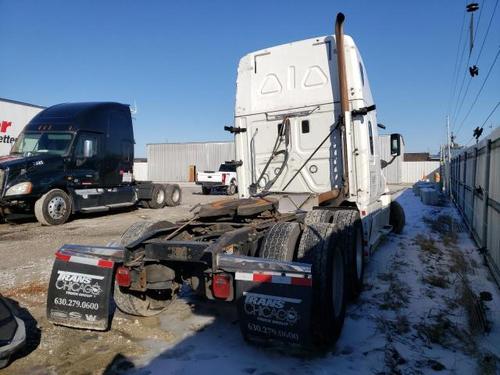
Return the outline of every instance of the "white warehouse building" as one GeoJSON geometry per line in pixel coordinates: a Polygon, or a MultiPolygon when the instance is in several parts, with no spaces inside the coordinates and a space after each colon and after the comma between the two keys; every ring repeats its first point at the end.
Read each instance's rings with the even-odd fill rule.
{"type": "Polygon", "coordinates": [[[41,106],[8,99],[0,98],[0,156],[8,155],[13,144],[26,124],[37,114],[45,108],[41,106]]]}

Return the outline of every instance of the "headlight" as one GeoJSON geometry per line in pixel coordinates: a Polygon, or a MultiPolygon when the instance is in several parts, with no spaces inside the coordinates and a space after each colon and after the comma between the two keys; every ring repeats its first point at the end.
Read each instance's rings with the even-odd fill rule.
{"type": "Polygon", "coordinates": [[[30,182],[22,182],[11,187],[7,190],[5,196],[22,195],[31,193],[32,189],[32,183],[30,182]]]}

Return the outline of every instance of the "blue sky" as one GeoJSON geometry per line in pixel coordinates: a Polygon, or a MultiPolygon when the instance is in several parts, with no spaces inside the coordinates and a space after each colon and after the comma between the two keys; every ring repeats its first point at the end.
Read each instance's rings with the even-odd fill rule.
{"type": "MultiPolygon", "coordinates": [[[[138,104],[135,126],[137,156],[145,156],[146,143],[222,140],[231,139],[222,127],[232,123],[237,65],[240,57],[251,51],[283,43],[332,33],[336,13],[341,10],[347,16],[345,32],[353,36],[363,56],[377,106],[379,121],[385,124],[388,132],[401,132],[405,138],[407,151],[437,151],[445,136],[445,117],[447,113],[458,44],[465,5],[465,1],[261,1],[53,1],[0,0],[0,96],[47,106],[62,102],[108,100],[138,104]]],[[[491,74],[476,105],[461,130],[457,140],[465,142],[470,139],[474,127],[482,124],[493,107],[500,99],[500,60],[491,74]]],[[[480,75],[472,80],[456,129],[479,89],[500,45],[500,9],[497,9],[479,64],[480,75]]],[[[482,40],[496,0],[478,1],[483,8],[476,44],[482,40]]],[[[500,110],[487,123],[500,124],[500,110]]],[[[459,74],[458,87],[465,73],[465,60],[459,74]]],[[[475,61],[478,45],[470,61],[475,61]]]]}

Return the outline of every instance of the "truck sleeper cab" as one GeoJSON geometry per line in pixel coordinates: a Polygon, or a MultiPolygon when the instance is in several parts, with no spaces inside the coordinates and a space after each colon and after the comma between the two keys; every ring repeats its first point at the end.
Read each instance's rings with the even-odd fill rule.
{"type": "MultiPolygon", "coordinates": [[[[344,16],[339,13],[336,24],[336,35],[306,40],[264,50],[245,56],[239,65],[234,126],[226,128],[235,135],[239,192],[239,199],[227,199],[200,206],[191,219],[175,223],[142,221],[134,224],[123,234],[118,247],[100,248],[65,244],[59,251],[51,279],[56,281],[58,269],[79,270],[78,257],[96,257],[113,262],[115,280],[113,297],[119,309],[131,315],[148,316],[167,311],[183,283],[188,283],[196,293],[212,300],[236,303],[241,331],[246,339],[278,341],[301,346],[327,346],[336,341],[342,330],[347,300],[358,297],[363,285],[364,264],[380,238],[391,230],[399,234],[404,224],[404,213],[388,194],[378,155],[376,121],[373,103],[361,59],[352,39],[346,37],[345,46],[342,27],[344,16]]],[[[89,327],[89,322],[60,317],[65,308],[54,302],[52,293],[56,292],[51,281],[47,305],[49,321],[73,327],[89,327]]],[[[105,329],[108,317],[104,312],[101,316],[102,325],[95,325],[93,329],[105,329]]],[[[398,153],[398,137],[394,138],[394,154],[398,153]]]]}
{"type": "Polygon", "coordinates": [[[142,200],[151,208],[161,208],[167,201],[179,205],[180,197],[180,190],[178,186],[169,187],[148,182],[135,182],[133,177],[134,143],[132,124],[129,106],[117,103],[69,103],[56,105],[43,110],[28,123],[13,146],[10,155],[0,158],[0,214],[5,215],[33,213],[42,225],[57,225],[67,221],[71,213],[104,211],[114,208],[131,206],[142,200]],[[176,202],[172,202],[173,195],[177,198],[176,202]]]}

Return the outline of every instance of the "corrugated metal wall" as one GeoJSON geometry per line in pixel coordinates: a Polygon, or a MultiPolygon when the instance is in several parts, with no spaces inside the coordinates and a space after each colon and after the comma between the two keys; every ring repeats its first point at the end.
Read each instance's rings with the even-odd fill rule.
{"type": "Polygon", "coordinates": [[[402,179],[402,164],[404,152],[405,152],[404,141],[402,142],[401,147],[401,155],[393,159],[390,148],[390,135],[379,135],[380,156],[381,160],[384,160],[389,163],[383,170],[387,183],[396,184],[403,182],[402,179]]]}
{"type": "Polygon", "coordinates": [[[463,217],[478,246],[482,247],[488,264],[500,285],[500,176],[500,127],[493,131],[491,135],[477,144],[453,156],[451,162],[445,166],[446,176],[446,186],[463,217]]]}
{"type": "Polygon", "coordinates": [[[138,181],[147,181],[148,179],[148,163],[146,162],[141,162],[135,161],[133,165],[133,171],[134,179],[138,181]]]}
{"type": "Polygon", "coordinates": [[[440,161],[425,161],[407,162],[403,161],[401,164],[402,170],[402,183],[414,183],[420,180],[424,179],[428,179],[434,181],[435,173],[439,171],[440,165],[440,161]]]}
{"type": "Polygon", "coordinates": [[[181,143],[147,144],[148,178],[153,181],[162,182],[181,182],[188,181],[189,165],[196,165],[197,171],[212,170],[218,170],[219,165],[225,161],[231,160],[235,160],[235,151],[234,142],[208,142],[204,143],[181,143]]]}
{"type": "MultiPolygon", "coordinates": [[[[382,170],[386,178],[387,183],[393,184],[406,183],[414,183],[424,178],[434,179],[434,173],[439,171],[440,164],[439,161],[413,162],[403,162],[405,150],[404,140],[401,146],[401,155],[397,157],[382,170]]],[[[390,135],[379,135],[380,156],[381,160],[384,160],[389,163],[392,159],[390,147],[390,135]]]]}

